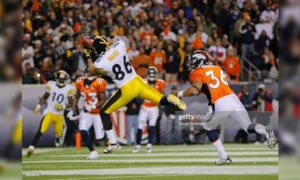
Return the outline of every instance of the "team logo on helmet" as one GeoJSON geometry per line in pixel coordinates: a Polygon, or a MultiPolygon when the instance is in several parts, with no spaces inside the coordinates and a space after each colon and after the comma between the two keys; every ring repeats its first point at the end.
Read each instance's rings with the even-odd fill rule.
{"type": "Polygon", "coordinates": [[[67,84],[68,74],[67,75],[66,71],[62,70],[59,70],[56,75],[56,82],[58,86],[63,87],[67,84]]]}

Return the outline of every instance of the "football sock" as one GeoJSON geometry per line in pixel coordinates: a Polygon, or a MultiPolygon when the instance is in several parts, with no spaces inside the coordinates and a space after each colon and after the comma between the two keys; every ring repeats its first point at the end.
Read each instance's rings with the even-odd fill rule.
{"type": "Polygon", "coordinates": [[[136,144],[139,145],[141,144],[142,130],[143,129],[137,129],[136,138],[136,144]]]}
{"type": "Polygon", "coordinates": [[[110,117],[110,115],[104,112],[101,112],[100,115],[104,129],[106,130],[104,131],[112,130],[112,123],[110,117]]]}
{"type": "Polygon", "coordinates": [[[266,131],[265,126],[264,126],[261,124],[250,124],[247,129],[247,132],[250,133],[256,133],[265,135],[266,133],[266,131]]]}
{"type": "Polygon", "coordinates": [[[215,147],[215,148],[219,154],[220,157],[224,159],[228,157],[227,153],[225,151],[222,143],[220,139],[216,140],[218,141],[213,142],[213,144],[215,147]]]}
{"type": "Polygon", "coordinates": [[[110,144],[116,144],[117,143],[114,132],[113,133],[113,129],[109,130],[107,130],[105,131],[110,144]]]}
{"type": "Polygon", "coordinates": [[[87,131],[85,130],[81,130],[80,133],[81,131],[81,135],[83,139],[84,143],[88,148],[90,152],[93,151],[94,151],[94,147],[93,146],[89,135],[87,131]]]}
{"type": "Polygon", "coordinates": [[[149,142],[147,145],[147,148],[151,148],[152,146],[151,142],[150,144],[149,142]]]}
{"type": "Polygon", "coordinates": [[[219,135],[217,131],[218,130],[207,130],[206,132],[207,136],[211,143],[212,143],[218,140],[219,139],[219,135]]]}
{"type": "Polygon", "coordinates": [[[39,139],[42,135],[43,134],[39,131],[41,130],[38,130],[32,140],[31,145],[34,146],[36,145],[39,139]]]}
{"type": "Polygon", "coordinates": [[[167,96],[163,96],[160,101],[159,104],[162,105],[168,105],[172,103],[168,103],[170,102],[168,101],[167,96]]]}
{"type": "Polygon", "coordinates": [[[148,143],[153,144],[154,135],[155,133],[155,126],[149,126],[148,142],[148,143]]]}

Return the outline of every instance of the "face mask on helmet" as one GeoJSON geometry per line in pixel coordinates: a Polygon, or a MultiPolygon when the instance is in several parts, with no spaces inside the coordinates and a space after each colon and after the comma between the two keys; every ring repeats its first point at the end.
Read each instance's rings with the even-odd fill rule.
{"type": "Polygon", "coordinates": [[[103,36],[97,36],[94,38],[93,47],[93,54],[98,57],[102,55],[104,52],[108,50],[109,46],[108,39],[103,36]]]}
{"type": "Polygon", "coordinates": [[[151,66],[150,68],[149,66],[147,73],[147,77],[149,82],[155,82],[158,71],[157,70],[155,67],[151,66]]]}
{"type": "Polygon", "coordinates": [[[68,76],[66,72],[62,70],[58,71],[57,74],[56,81],[58,86],[63,87],[67,84],[67,78],[68,76]]]}
{"type": "Polygon", "coordinates": [[[188,68],[189,72],[190,71],[194,69],[199,68],[203,65],[208,65],[209,63],[209,58],[208,54],[204,51],[200,50],[197,50],[192,53],[192,54],[189,58],[186,64],[188,68]]]}

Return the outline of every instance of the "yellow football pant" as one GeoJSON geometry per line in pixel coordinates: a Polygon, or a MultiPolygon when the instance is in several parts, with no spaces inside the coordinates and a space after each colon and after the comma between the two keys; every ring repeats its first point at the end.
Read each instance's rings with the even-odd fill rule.
{"type": "Polygon", "coordinates": [[[12,143],[16,145],[19,144],[23,143],[22,142],[22,118],[20,117],[17,121],[13,131],[12,138],[12,143]]]}
{"type": "Polygon", "coordinates": [[[43,118],[40,125],[40,132],[43,134],[47,131],[51,124],[53,124],[54,129],[56,136],[61,137],[63,131],[64,119],[63,114],[58,114],[60,115],[50,113],[46,113],[43,118]]]}
{"type": "Polygon", "coordinates": [[[149,100],[157,104],[159,104],[159,103],[161,99],[164,95],[162,94],[157,90],[149,85],[142,79],[138,76],[136,76],[136,77],[123,86],[114,93],[106,102],[102,107],[101,110],[105,112],[106,114],[110,114],[115,111],[124,106],[128,103],[133,99],[137,97],[144,99],[149,100]]]}

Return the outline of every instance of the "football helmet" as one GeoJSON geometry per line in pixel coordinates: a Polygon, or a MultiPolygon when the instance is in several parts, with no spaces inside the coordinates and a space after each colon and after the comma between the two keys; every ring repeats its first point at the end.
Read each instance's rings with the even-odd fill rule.
{"type": "Polygon", "coordinates": [[[147,71],[147,77],[148,81],[153,83],[154,82],[155,82],[157,74],[158,74],[158,71],[156,67],[152,66],[150,66],[147,71]]]}
{"type": "Polygon", "coordinates": [[[195,51],[194,51],[188,59],[187,63],[186,64],[188,68],[189,71],[190,69],[190,71],[194,69],[199,68],[203,65],[207,65],[209,64],[210,56],[207,54],[208,53],[202,50],[197,50],[195,51]]]}
{"type": "Polygon", "coordinates": [[[94,55],[98,57],[102,55],[103,53],[109,49],[109,43],[108,38],[107,38],[103,36],[94,36],[93,39],[94,39],[92,49],[94,55]]]}
{"type": "Polygon", "coordinates": [[[59,70],[56,74],[56,82],[59,87],[64,87],[67,83],[68,74],[63,70],[59,70]]]}

